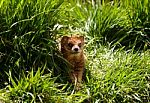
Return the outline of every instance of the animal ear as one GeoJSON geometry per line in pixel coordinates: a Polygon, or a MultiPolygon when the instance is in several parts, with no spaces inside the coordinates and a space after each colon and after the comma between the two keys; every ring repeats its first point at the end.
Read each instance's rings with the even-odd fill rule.
{"type": "Polygon", "coordinates": [[[69,38],[68,36],[63,36],[61,40],[61,44],[63,44],[67,42],[69,38]]]}
{"type": "Polygon", "coordinates": [[[84,36],[80,36],[79,39],[84,42],[84,36]]]}

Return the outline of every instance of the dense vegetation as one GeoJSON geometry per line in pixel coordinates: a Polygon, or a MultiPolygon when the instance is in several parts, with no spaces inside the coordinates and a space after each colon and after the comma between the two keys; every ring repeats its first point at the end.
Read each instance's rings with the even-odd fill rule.
{"type": "Polygon", "coordinates": [[[91,0],[1,0],[0,3],[0,78],[0,102],[24,102],[59,103],[74,103],[86,102],[97,103],[101,102],[108,103],[119,103],[121,102],[126,103],[130,102],[134,103],[137,102],[146,103],[150,102],[150,53],[149,49],[150,43],[150,3],[146,0],[91,0]],[[86,76],[86,80],[83,84],[81,90],[74,92],[74,88],[59,74],[67,69],[65,61],[61,56],[61,54],[58,49],[58,39],[64,35],[70,35],[73,34],[79,34],[84,35],[86,40],[85,53],[87,57],[86,67],[87,71],[86,76]]]}

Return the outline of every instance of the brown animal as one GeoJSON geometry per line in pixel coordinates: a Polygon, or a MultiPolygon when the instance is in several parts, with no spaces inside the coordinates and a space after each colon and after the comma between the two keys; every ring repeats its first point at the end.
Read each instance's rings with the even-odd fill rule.
{"type": "Polygon", "coordinates": [[[69,70],[69,75],[72,82],[73,83],[75,84],[77,90],[78,89],[80,88],[81,81],[82,83],[82,75],[83,77],[84,67],[85,63],[83,50],[84,46],[84,37],[82,36],[75,36],[67,37],[69,36],[64,36],[61,40],[61,53],[62,53],[64,58],[69,62],[70,72],[69,70]]]}

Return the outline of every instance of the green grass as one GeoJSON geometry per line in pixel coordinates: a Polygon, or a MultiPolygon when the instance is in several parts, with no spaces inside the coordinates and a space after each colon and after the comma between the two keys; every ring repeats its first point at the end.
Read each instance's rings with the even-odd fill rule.
{"type": "Polygon", "coordinates": [[[129,103],[146,103],[150,102],[150,69],[150,50],[149,52],[150,40],[149,34],[150,26],[150,18],[149,14],[150,6],[147,0],[140,1],[138,0],[114,0],[114,3],[107,1],[101,3],[88,0],[81,2],[81,0],[19,0],[21,1],[13,0],[1,0],[0,3],[0,78],[0,102],[29,103],[27,102],[35,103],[33,102],[48,103],[86,103],[90,101],[92,103],[129,103]],[[69,35],[73,33],[79,33],[85,36],[86,41],[85,52],[87,58],[86,63],[86,67],[87,71],[86,76],[87,81],[83,82],[81,91],[74,91],[74,87],[64,79],[60,73],[65,71],[66,65],[64,60],[58,50],[58,38],[64,35],[69,35]]]}
{"type": "Polygon", "coordinates": [[[2,0],[0,3],[1,5],[0,9],[1,21],[0,28],[1,26],[0,32],[0,36],[1,40],[0,44],[1,50],[1,66],[0,64],[1,71],[0,76],[2,77],[0,80],[1,82],[0,87],[3,87],[4,82],[6,82],[2,79],[7,77],[8,76],[3,74],[10,71],[13,73],[12,76],[16,76],[17,78],[21,78],[22,74],[22,72],[31,70],[33,67],[35,71],[36,69],[37,71],[38,67],[43,67],[47,62],[47,69],[52,69],[53,66],[54,68],[53,57],[53,53],[56,49],[56,45],[54,40],[55,36],[55,30],[53,30],[54,25],[57,24],[57,15],[59,14],[59,10],[60,6],[63,2],[62,0],[59,0],[59,2],[56,0],[55,1],[47,0],[40,1],[40,0],[35,1],[31,0],[26,1],[22,0],[18,1],[14,0],[10,0],[6,1],[2,0]]]}
{"type": "MultiPolygon", "coordinates": [[[[9,74],[12,84],[1,90],[1,98],[5,99],[9,101],[17,102],[21,101],[28,102],[64,102],[68,102],[66,103],[73,102],[73,101],[78,103],[87,99],[91,100],[93,102],[145,102],[149,102],[149,79],[148,81],[150,70],[149,72],[150,64],[150,56],[149,58],[150,52],[146,51],[142,53],[134,53],[134,54],[130,51],[115,50],[101,46],[97,49],[94,45],[93,47],[93,51],[87,51],[87,56],[88,60],[87,61],[86,68],[90,70],[91,72],[91,76],[90,78],[87,74],[88,81],[83,84],[83,89],[80,91],[73,94],[70,94],[73,92],[73,88],[70,88],[70,84],[66,84],[54,83],[56,79],[57,78],[51,77],[51,73],[45,74],[42,73],[40,67],[36,74],[34,74],[32,70],[28,75],[23,78],[16,83],[14,81],[11,77],[11,75],[9,74]],[[61,87],[60,89],[58,88],[61,87]]],[[[92,46],[92,43],[88,45],[92,46]]],[[[87,50],[89,49],[87,46],[87,50]]]]}
{"type": "Polygon", "coordinates": [[[88,62],[88,66],[90,69],[92,74],[92,78],[91,78],[89,83],[89,87],[93,93],[92,95],[94,99],[94,101],[98,100],[100,102],[144,102],[144,100],[148,100],[149,102],[148,82],[146,78],[149,74],[149,69],[148,69],[150,65],[149,63],[149,59],[148,54],[149,56],[149,51],[145,52],[141,54],[139,53],[134,53],[133,55],[132,51],[127,52],[127,51],[118,50],[110,49],[106,49],[106,47],[101,46],[100,49],[96,48],[88,54],[90,59],[88,60],[92,59],[93,60],[88,62]]]}

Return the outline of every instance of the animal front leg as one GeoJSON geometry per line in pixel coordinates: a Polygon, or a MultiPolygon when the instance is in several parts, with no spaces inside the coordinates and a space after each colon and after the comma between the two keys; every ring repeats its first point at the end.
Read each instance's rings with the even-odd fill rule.
{"type": "Polygon", "coordinates": [[[77,76],[77,82],[80,83],[82,82],[83,71],[81,70],[82,71],[78,71],[77,76]]]}
{"type": "Polygon", "coordinates": [[[80,86],[82,78],[80,80],[78,77],[78,73],[79,75],[78,71],[75,71],[71,73],[70,72],[70,76],[71,80],[75,87],[75,91],[76,89],[78,91],[80,88],[80,86]],[[79,83],[79,81],[80,81],[80,82],[79,83]]]}
{"type": "Polygon", "coordinates": [[[77,80],[77,74],[73,71],[71,72],[70,73],[70,78],[72,83],[76,84],[77,80]]]}
{"type": "Polygon", "coordinates": [[[76,86],[77,90],[80,90],[81,86],[83,73],[82,68],[79,72],[78,70],[76,74],[77,74],[77,85],[76,86]]]}
{"type": "Polygon", "coordinates": [[[83,72],[82,69],[80,70],[74,71],[70,73],[70,78],[72,82],[72,84],[73,82],[76,90],[80,90],[81,85],[82,81],[83,72]]]}

